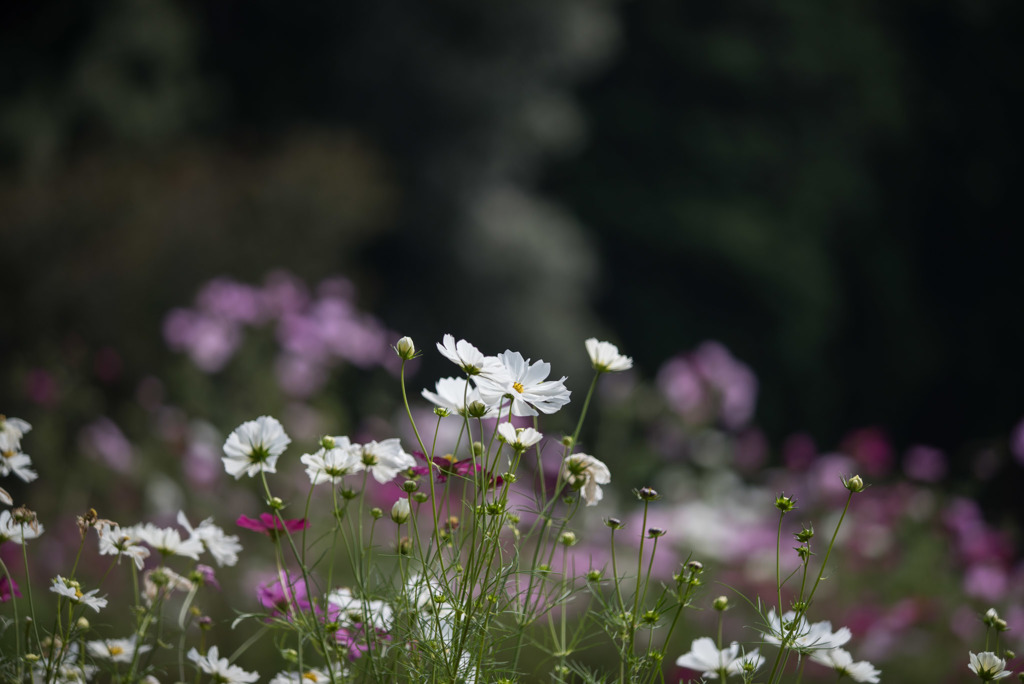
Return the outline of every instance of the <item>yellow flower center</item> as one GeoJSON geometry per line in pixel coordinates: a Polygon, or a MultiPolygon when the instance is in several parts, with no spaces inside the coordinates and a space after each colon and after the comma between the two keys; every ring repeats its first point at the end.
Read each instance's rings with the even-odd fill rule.
{"type": "Polygon", "coordinates": [[[79,588],[74,588],[74,590],[76,598],[81,599],[83,596],[83,594],[79,588]]]}
{"type": "Polygon", "coordinates": [[[514,382],[516,383],[513,383],[513,389],[515,389],[518,393],[522,394],[524,390],[524,388],[522,384],[518,382],[514,382]]]}
{"type": "Polygon", "coordinates": [[[109,652],[111,656],[116,656],[121,654],[125,651],[121,647],[117,646],[109,646],[109,652]]]}
{"type": "Polygon", "coordinates": [[[302,678],[307,679],[313,682],[318,682],[319,680],[316,674],[310,671],[303,674],[302,678]]]}

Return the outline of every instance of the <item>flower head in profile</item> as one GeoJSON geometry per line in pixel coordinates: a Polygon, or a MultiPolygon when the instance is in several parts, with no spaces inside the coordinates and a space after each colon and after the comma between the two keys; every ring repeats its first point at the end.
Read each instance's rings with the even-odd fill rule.
{"type": "Polygon", "coordinates": [[[213,517],[204,519],[197,527],[193,527],[188,520],[183,511],[179,511],[177,522],[190,534],[190,539],[197,539],[205,550],[209,552],[220,567],[227,566],[234,566],[238,560],[238,553],[243,549],[236,535],[227,535],[222,528],[213,523],[213,517]]]}
{"type": "Polygon", "coordinates": [[[809,655],[810,659],[818,663],[834,669],[839,675],[846,676],[856,682],[866,682],[872,684],[878,684],[880,671],[874,668],[872,664],[866,661],[854,662],[850,653],[841,648],[831,648],[833,649],[811,651],[809,655]]]}
{"type": "Polygon", "coordinates": [[[34,539],[40,536],[44,530],[43,525],[34,519],[34,515],[29,519],[15,515],[9,510],[0,511],[0,544],[6,541],[11,541],[18,544],[22,544],[27,540],[34,539]]]}
{"type": "Polygon", "coordinates": [[[437,347],[440,353],[462,369],[468,375],[476,376],[480,374],[489,363],[477,347],[463,339],[457,342],[451,334],[444,334],[442,343],[437,343],[437,347]]]}
{"type": "Polygon", "coordinates": [[[66,579],[59,575],[51,580],[51,584],[50,591],[58,594],[70,600],[74,603],[78,603],[83,604],[91,608],[98,613],[102,607],[103,609],[107,604],[107,598],[96,596],[98,589],[94,589],[84,593],[81,590],[80,585],[77,581],[66,579]]]}
{"type": "MultiPolygon", "coordinates": [[[[1005,669],[1006,661],[992,652],[983,652],[976,654],[969,651],[969,661],[968,668],[978,676],[983,681],[994,681],[1011,675],[1013,673],[1005,669]]],[[[877,677],[874,681],[878,682],[877,677]]]]}
{"type": "Polygon", "coordinates": [[[585,341],[586,348],[594,369],[600,373],[623,371],[632,368],[633,363],[632,358],[620,354],[616,346],[608,342],[599,341],[595,338],[590,338],[585,341]]]}
{"type": "Polygon", "coordinates": [[[309,528],[309,522],[305,518],[299,519],[287,519],[282,522],[272,513],[261,513],[258,519],[248,517],[243,514],[238,517],[236,524],[240,527],[262,533],[269,537],[273,537],[283,531],[294,532],[309,528]]]}
{"type": "Polygon", "coordinates": [[[269,416],[261,416],[255,420],[245,422],[233,431],[226,441],[223,448],[225,455],[222,459],[227,473],[239,480],[244,474],[252,477],[261,472],[276,473],[276,461],[291,441],[279,421],[269,416]]]}
{"type": "Polygon", "coordinates": [[[194,647],[187,653],[187,658],[195,663],[201,671],[212,676],[213,680],[221,684],[250,684],[259,680],[259,673],[250,673],[237,666],[231,665],[227,658],[220,658],[217,646],[211,646],[206,655],[200,655],[194,647]]]}
{"type": "Polygon", "coordinates": [[[38,478],[38,474],[32,469],[32,463],[31,459],[27,454],[11,451],[2,451],[0,454],[0,476],[6,477],[12,473],[24,482],[32,482],[38,478]]]}
{"type": "Polygon", "coordinates": [[[498,412],[496,406],[487,406],[483,401],[478,390],[470,384],[468,380],[461,378],[446,377],[438,380],[435,385],[435,393],[423,388],[421,395],[426,399],[437,406],[464,417],[469,412],[468,408],[478,401],[485,405],[485,409],[481,418],[491,418],[496,417],[498,412]]]}
{"type": "Polygon", "coordinates": [[[599,485],[610,484],[610,472],[604,463],[590,455],[578,453],[569,456],[564,459],[561,468],[560,476],[572,489],[581,490],[587,506],[594,505],[603,498],[603,493],[599,485]]]}
{"type": "Polygon", "coordinates": [[[384,484],[392,480],[402,471],[407,470],[415,466],[415,460],[413,456],[403,451],[398,438],[392,438],[380,442],[372,441],[362,445],[361,462],[379,484],[384,484]]]}
{"type": "Polygon", "coordinates": [[[198,560],[200,554],[204,549],[202,541],[194,536],[187,539],[182,539],[180,532],[172,528],[160,528],[150,522],[136,527],[135,532],[139,539],[164,556],[178,555],[198,560]]]}
{"type": "Polygon", "coordinates": [[[28,422],[18,418],[8,417],[0,414],[0,453],[19,452],[22,437],[32,429],[28,422]]]}
{"type": "Polygon", "coordinates": [[[529,427],[523,428],[517,428],[508,422],[499,424],[498,429],[499,437],[512,448],[517,451],[523,451],[540,442],[543,437],[541,433],[534,429],[529,427]]]}
{"type": "Polygon", "coordinates": [[[107,639],[86,642],[86,651],[94,658],[120,663],[131,663],[137,653],[141,654],[151,650],[152,646],[147,644],[141,645],[136,645],[136,635],[121,639],[107,639]]]}
{"type": "Polygon", "coordinates": [[[690,652],[679,657],[676,662],[677,666],[700,672],[704,678],[717,679],[722,672],[726,675],[740,674],[747,671],[752,672],[760,667],[765,660],[756,649],[748,653],[742,653],[740,645],[736,642],[732,642],[728,648],[720,650],[716,646],[714,640],[709,637],[704,637],[693,640],[690,652]]]}
{"type": "Polygon", "coordinates": [[[347,475],[363,470],[364,466],[361,460],[362,450],[360,445],[351,443],[347,436],[338,436],[329,438],[325,438],[320,449],[313,453],[304,455],[299,459],[306,466],[306,472],[310,479],[312,485],[328,482],[337,485],[347,475]]]}
{"type": "Polygon", "coordinates": [[[482,399],[489,404],[499,404],[506,399],[511,400],[511,413],[516,416],[537,416],[539,411],[546,414],[553,414],[570,401],[570,391],[564,386],[565,376],[556,381],[547,379],[550,372],[550,364],[543,361],[532,363],[518,352],[507,350],[496,357],[506,372],[491,374],[484,373],[476,380],[482,399]]]}
{"type": "Polygon", "coordinates": [[[101,521],[95,526],[99,539],[99,555],[117,555],[119,563],[121,555],[130,558],[139,570],[143,569],[144,562],[150,555],[150,550],[141,545],[143,541],[138,535],[135,527],[122,528],[112,521],[101,521]]]}
{"type": "Polygon", "coordinates": [[[773,608],[767,616],[768,629],[762,634],[765,642],[775,645],[785,642],[787,646],[804,654],[835,649],[846,644],[852,635],[848,628],[842,627],[833,632],[830,620],[810,623],[802,616],[797,620],[794,610],[783,614],[781,622],[773,608]]]}

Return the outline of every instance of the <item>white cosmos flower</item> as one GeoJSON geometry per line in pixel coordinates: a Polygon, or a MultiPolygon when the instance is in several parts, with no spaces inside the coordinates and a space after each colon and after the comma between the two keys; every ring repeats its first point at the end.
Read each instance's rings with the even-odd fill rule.
{"type": "Polygon", "coordinates": [[[335,590],[328,595],[328,603],[340,609],[337,619],[344,627],[360,624],[367,624],[377,629],[389,631],[393,620],[393,610],[387,603],[377,600],[358,600],[348,588],[340,588],[335,590]]]}
{"type": "MultiPolygon", "coordinates": [[[[970,661],[968,665],[969,669],[976,674],[984,681],[994,681],[1011,675],[1013,673],[1005,669],[1006,661],[992,652],[983,652],[976,654],[969,651],[969,657],[970,661]]],[[[874,681],[878,682],[877,677],[874,681]]]]}
{"type": "Polygon", "coordinates": [[[878,684],[880,671],[874,668],[872,664],[866,661],[854,662],[850,653],[840,647],[827,650],[810,651],[809,658],[818,663],[832,668],[841,675],[845,675],[856,682],[867,682],[873,684],[878,684]]]}
{"type": "Polygon", "coordinates": [[[7,451],[0,452],[0,476],[7,476],[12,473],[25,482],[32,482],[38,478],[38,474],[31,468],[32,464],[31,458],[27,454],[7,451]]]}
{"type": "Polygon", "coordinates": [[[219,658],[218,646],[211,646],[205,656],[199,654],[197,650],[193,647],[187,654],[188,659],[196,663],[197,667],[204,672],[212,676],[213,680],[221,684],[250,684],[259,680],[259,673],[250,673],[237,666],[231,665],[227,658],[219,658]]]}
{"type": "Polygon", "coordinates": [[[69,599],[74,603],[81,603],[91,608],[98,613],[101,609],[107,605],[107,599],[103,597],[97,597],[98,589],[83,593],[78,582],[73,580],[66,579],[59,575],[51,580],[51,584],[50,591],[56,593],[69,599]]]}
{"type": "Polygon", "coordinates": [[[15,452],[20,451],[20,446],[21,438],[32,429],[30,424],[22,419],[9,417],[4,416],[0,413],[0,453],[15,452]]]}
{"type": "Polygon", "coordinates": [[[690,652],[679,657],[676,662],[677,666],[701,672],[703,677],[710,679],[717,679],[723,670],[726,676],[741,673],[748,669],[752,672],[760,667],[764,662],[764,658],[758,654],[757,648],[748,653],[741,653],[741,646],[736,642],[732,642],[728,648],[720,650],[716,647],[714,640],[709,637],[701,637],[692,642],[690,652]]]}
{"type": "Polygon", "coordinates": [[[234,430],[225,442],[223,449],[226,455],[222,458],[227,473],[237,479],[246,474],[252,477],[261,472],[276,473],[276,461],[291,441],[279,421],[269,416],[262,416],[253,421],[247,421],[234,430]]]}
{"type": "MultiPolygon", "coordinates": [[[[478,390],[470,385],[467,379],[449,377],[440,379],[435,384],[436,393],[423,388],[421,395],[426,399],[436,405],[459,415],[465,416],[467,412],[467,407],[477,401],[484,403],[478,390]]],[[[497,406],[488,406],[483,418],[492,418],[498,415],[497,406]]]]}
{"type": "Polygon", "coordinates": [[[443,343],[437,343],[437,347],[440,353],[458,366],[469,375],[475,376],[483,374],[501,373],[500,364],[496,363],[494,357],[485,357],[475,346],[463,339],[456,342],[452,335],[446,334],[443,338],[443,343]]]}
{"type": "Polygon", "coordinates": [[[303,455],[299,460],[307,466],[306,471],[313,486],[327,481],[337,485],[347,475],[363,470],[365,467],[362,462],[362,446],[357,444],[353,445],[346,436],[337,436],[332,438],[334,442],[334,447],[329,449],[324,447],[313,453],[303,455]]]}
{"type": "MultiPolygon", "coordinates": [[[[331,674],[323,670],[317,669],[310,669],[303,672],[282,672],[278,674],[270,680],[269,684],[321,684],[333,681],[332,680],[331,674]]],[[[333,668],[333,677],[335,681],[342,680],[346,677],[347,671],[338,665],[333,668]]]]}
{"type": "Polygon", "coordinates": [[[415,466],[416,461],[413,456],[403,451],[398,438],[392,438],[380,442],[372,441],[363,445],[361,449],[361,462],[370,472],[378,483],[384,484],[395,478],[399,472],[415,466]]]}
{"type": "Polygon", "coordinates": [[[122,528],[116,524],[108,522],[101,522],[95,526],[99,539],[99,555],[112,555],[125,556],[131,559],[139,570],[143,569],[144,562],[150,555],[150,550],[140,545],[143,541],[138,535],[135,527],[122,528]]]}
{"type": "MultiPolygon", "coordinates": [[[[100,669],[94,665],[81,665],[79,655],[80,651],[78,642],[70,642],[56,665],[44,658],[36,662],[33,667],[32,680],[33,684],[40,684],[54,682],[60,684],[78,684],[89,681],[100,669]]],[[[57,659],[55,653],[53,659],[57,659]]]]}
{"type": "Polygon", "coordinates": [[[32,523],[25,523],[15,520],[10,510],[0,511],[0,544],[6,541],[12,541],[19,544],[23,544],[27,540],[33,539],[38,537],[44,532],[44,526],[40,523],[36,522],[32,523]]]}
{"type": "Polygon", "coordinates": [[[780,645],[784,639],[789,647],[801,653],[806,654],[816,651],[834,649],[845,645],[850,639],[852,635],[848,628],[842,627],[832,633],[831,621],[824,621],[809,623],[803,616],[794,624],[796,614],[793,610],[783,614],[781,624],[773,608],[768,614],[768,629],[763,635],[765,642],[775,645],[780,645]]]}
{"type": "Polygon", "coordinates": [[[632,368],[633,363],[632,358],[620,354],[616,346],[608,342],[600,341],[595,338],[590,338],[585,341],[585,346],[592,363],[593,368],[599,372],[609,372],[624,371],[632,368]]]}
{"type": "Polygon", "coordinates": [[[610,472],[604,463],[590,455],[578,453],[569,456],[564,459],[561,468],[560,476],[572,489],[581,490],[587,506],[593,506],[604,497],[600,485],[610,484],[610,472]]]}
{"type": "Polygon", "coordinates": [[[544,437],[541,433],[534,429],[529,427],[525,428],[515,428],[509,421],[498,425],[498,431],[500,438],[516,451],[523,451],[538,443],[544,437]]]}
{"type": "Polygon", "coordinates": [[[144,644],[136,647],[136,634],[123,639],[109,639],[86,642],[87,653],[96,658],[122,663],[131,663],[136,653],[141,654],[151,650],[152,646],[144,644]]]}
{"type": "Polygon", "coordinates": [[[147,523],[136,527],[136,534],[138,538],[164,556],[175,555],[192,558],[197,561],[200,553],[204,550],[203,542],[197,537],[193,536],[183,540],[178,530],[171,528],[160,528],[151,523],[147,523]]]}
{"type": "Polygon", "coordinates": [[[482,374],[476,380],[482,399],[489,404],[500,404],[505,398],[512,400],[512,414],[518,416],[536,416],[538,410],[546,414],[553,414],[569,402],[571,392],[564,386],[565,376],[555,382],[547,380],[550,370],[550,365],[542,360],[532,364],[518,352],[507,350],[497,357],[506,373],[482,374]]]}
{"type": "Polygon", "coordinates": [[[191,539],[198,539],[202,545],[209,552],[220,567],[233,566],[238,562],[238,554],[242,549],[238,535],[227,535],[222,528],[213,523],[212,517],[203,520],[196,529],[192,527],[183,511],[179,511],[177,519],[179,524],[189,533],[191,539]]]}

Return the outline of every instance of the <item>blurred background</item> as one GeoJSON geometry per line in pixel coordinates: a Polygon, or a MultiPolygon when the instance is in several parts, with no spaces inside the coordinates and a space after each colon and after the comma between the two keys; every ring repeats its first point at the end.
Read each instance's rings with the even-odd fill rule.
{"type": "MultiPolygon", "coordinates": [[[[213,446],[240,420],[278,408],[292,411],[290,433],[364,424],[395,387],[372,369],[390,366],[381,349],[406,333],[426,349],[448,331],[493,354],[508,347],[548,361],[585,391],[584,337],[611,339],[636,360],[635,382],[654,382],[667,359],[715,339],[754,374],[756,436],[766,464],[874,444],[898,467],[917,446],[943,455],[936,487],[978,502],[990,526],[1015,522],[1024,453],[1024,326],[1018,265],[1024,244],[1012,188],[1021,160],[1020,2],[737,2],[726,5],[669,1],[537,0],[509,3],[383,1],[370,3],[118,2],[9,3],[0,13],[0,276],[5,312],[0,347],[0,410],[35,424],[34,451],[70,468],[99,461],[138,484],[190,457],[195,416],[207,420],[213,446]],[[308,327],[333,325],[334,343],[309,356],[308,327]],[[275,333],[253,344],[242,327],[281,322],[275,333]],[[340,365],[348,375],[342,384],[325,384],[340,365]]],[[[80,480],[64,491],[67,508],[88,504],[80,480]]],[[[423,378],[451,372],[435,359],[426,359],[423,378]]]]}

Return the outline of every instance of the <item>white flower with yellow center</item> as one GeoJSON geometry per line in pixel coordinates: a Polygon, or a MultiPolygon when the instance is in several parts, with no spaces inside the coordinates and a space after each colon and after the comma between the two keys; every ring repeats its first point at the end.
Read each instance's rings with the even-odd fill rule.
{"type": "Polygon", "coordinates": [[[12,473],[25,482],[32,482],[38,478],[38,474],[31,468],[32,464],[31,458],[27,454],[10,451],[2,451],[0,454],[0,476],[7,476],[12,473]]]}
{"type": "Polygon", "coordinates": [[[152,646],[148,645],[136,646],[136,634],[126,639],[109,639],[86,642],[86,648],[88,653],[95,658],[122,663],[132,663],[136,653],[141,654],[151,650],[152,646]]]}
{"type": "Polygon", "coordinates": [[[620,354],[616,346],[608,342],[599,341],[595,338],[589,338],[584,343],[594,369],[600,373],[623,371],[632,368],[633,363],[632,358],[620,354]]]}
{"type": "Polygon", "coordinates": [[[550,370],[550,365],[542,360],[532,364],[518,352],[507,350],[496,357],[506,373],[482,374],[476,380],[482,399],[489,404],[499,404],[505,399],[511,400],[511,413],[517,416],[536,416],[538,410],[546,414],[553,414],[569,402],[571,392],[564,386],[565,376],[555,382],[547,380],[550,370]]]}
{"type": "MultiPolygon", "coordinates": [[[[270,680],[269,684],[324,684],[332,681],[331,674],[323,670],[317,669],[310,669],[303,672],[281,672],[270,680]]],[[[345,669],[338,667],[333,668],[333,677],[334,681],[344,680],[347,673],[345,669]]]]}
{"type": "Polygon", "coordinates": [[[568,484],[572,489],[581,490],[587,506],[593,506],[604,497],[600,485],[610,484],[610,472],[604,463],[590,455],[578,453],[569,456],[564,459],[561,467],[560,478],[568,484]]]}
{"type": "Polygon", "coordinates": [[[140,571],[144,567],[144,562],[150,555],[150,550],[141,545],[142,540],[138,535],[135,527],[122,528],[116,524],[109,522],[102,522],[95,526],[99,539],[99,555],[113,555],[129,557],[140,571]]]}
{"type": "Polygon", "coordinates": [[[98,589],[83,593],[78,582],[74,580],[66,579],[59,575],[51,580],[51,584],[50,591],[58,594],[68,599],[77,604],[83,604],[91,608],[98,613],[101,609],[107,605],[107,599],[103,597],[97,597],[98,589]]]}
{"type": "Polygon", "coordinates": [[[306,467],[306,472],[310,479],[312,485],[328,482],[335,484],[340,483],[343,477],[365,469],[361,459],[362,453],[361,445],[352,445],[347,436],[337,436],[330,438],[334,446],[330,448],[324,447],[313,453],[304,455],[299,459],[306,467]]]}
{"type": "Polygon", "coordinates": [[[222,459],[227,473],[239,480],[244,474],[252,477],[261,472],[276,473],[276,462],[291,441],[279,421],[269,416],[261,416],[255,420],[245,422],[230,434],[223,447],[225,455],[222,459]]]}

